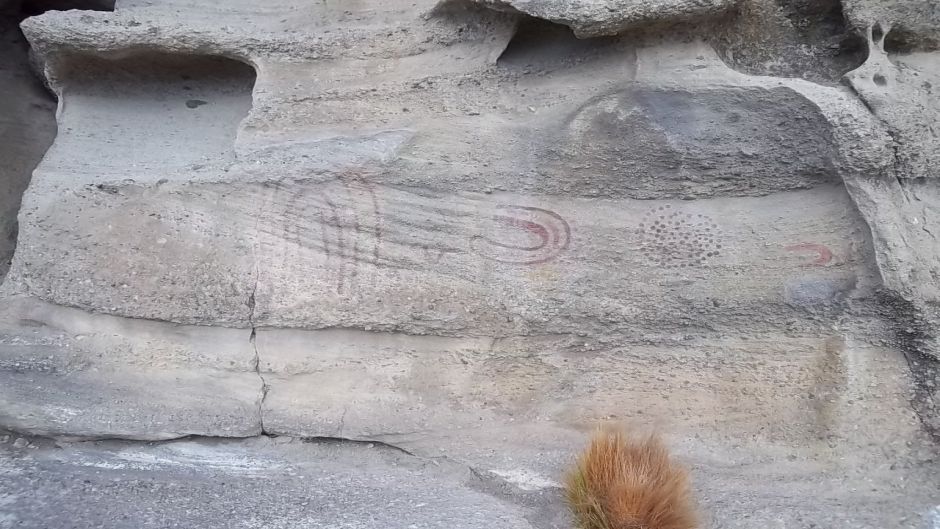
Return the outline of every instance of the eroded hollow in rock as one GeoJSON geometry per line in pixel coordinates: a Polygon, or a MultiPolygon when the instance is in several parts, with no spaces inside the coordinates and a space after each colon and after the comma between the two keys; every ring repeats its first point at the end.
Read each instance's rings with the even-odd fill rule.
{"type": "Polygon", "coordinates": [[[56,104],[55,97],[45,89],[30,65],[28,44],[19,29],[19,23],[25,18],[53,9],[112,10],[114,5],[114,0],[16,0],[5,2],[0,0],[0,94],[4,95],[0,101],[0,283],[5,276],[16,245],[17,233],[17,217],[23,195],[30,181],[33,171],[55,138],[56,132],[55,110],[56,104]]]}
{"type": "Polygon", "coordinates": [[[256,76],[253,67],[238,61],[216,56],[171,54],[155,52],[143,52],[110,57],[75,55],[64,58],[56,72],[62,95],[66,102],[60,116],[61,131],[42,166],[42,171],[60,175],[77,172],[96,173],[108,178],[119,176],[136,180],[135,174],[198,169],[208,165],[231,162],[234,158],[234,144],[239,124],[251,108],[253,86],[256,76]]]}
{"type": "Polygon", "coordinates": [[[892,27],[884,37],[884,48],[887,53],[892,54],[905,54],[917,52],[930,51],[940,49],[940,41],[923,35],[919,35],[915,32],[905,27],[892,27]]]}
{"type": "Polygon", "coordinates": [[[847,72],[859,67],[867,59],[867,43],[862,34],[848,26],[840,0],[742,0],[737,15],[722,26],[712,40],[721,57],[730,66],[746,74],[805,78],[818,83],[835,83],[847,72]]]}
{"type": "Polygon", "coordinates": [[[623,47],[621,39],[616,37],[601,37],[585,39],[578,39],[569,27],[533,17],[523,17],[519,24],[515,34],[497,61],[499,65],[506,68],[522,70],[548,70],[571,65],[598,57],[606,53],[615,52],[623,47]]]}

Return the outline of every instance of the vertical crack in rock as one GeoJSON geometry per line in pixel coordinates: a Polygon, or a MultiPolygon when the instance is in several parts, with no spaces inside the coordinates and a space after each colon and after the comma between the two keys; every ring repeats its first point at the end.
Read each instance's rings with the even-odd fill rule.
{"type": "Polygon", "coordinates": [[[266,434],[264,423],[264,404],[269,387],[261,371],[259,350],[257,344],[257,329],[255,319],[256,299],[260,276],[259,252],[260,248],[260,223],[265,214],[266,205],[270,197],[266,197],[258,211],[254,229],[254,235],[256,239],[252,252],[253,262],[253,285],[246,303],[248,310],[247,319],[251,330],[249,339],[254,351],[254,369],[261,382],[261,395],[258,406],[258,414],[262,434],[266,434]]]}
{"type": "Polygon", "coordinates": [[[345,427],[345,422],[346,416],[348,412],[348,407],[344,406],[342,414],[340,418],[338,430],[338,437],[343,437],[343,431],[345,427]]]}
{"type": "Polygon", "coordinates": [[[259,401],[259,420],[261,424],[261,433],[265,434],[264,423],[264,403],[268,390],[268,386],[260,368],[260,357],[256,341],[257,336],[256,329],[254,322],[254,313],[256,301],[255,299],[258,280],[256,275],[254,285],[247,302],[249,311],[248,318],[251,328],[249,340],[253,347],[254,353],[254,368],[261,382],[261,398],[259,401]]]}

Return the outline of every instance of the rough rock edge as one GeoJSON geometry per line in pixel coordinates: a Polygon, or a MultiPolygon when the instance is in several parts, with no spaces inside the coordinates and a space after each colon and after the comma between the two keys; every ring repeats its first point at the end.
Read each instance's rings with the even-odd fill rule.
{"type": "Polygon", "coordinates": [[[722,16],[736,7],[739,0],[662,0],[655,2],[644,0],[604,0],[600,2],[594,2],[587,0],[553,0],[543,1],[521,0],[460,0],[478,3],[492,9],[509,12],[517,12],[556,23],[569,26],[577,37],[584,38],[616,35],[627,30],[658,23],[669,23],[695,21],[722,16]]]}

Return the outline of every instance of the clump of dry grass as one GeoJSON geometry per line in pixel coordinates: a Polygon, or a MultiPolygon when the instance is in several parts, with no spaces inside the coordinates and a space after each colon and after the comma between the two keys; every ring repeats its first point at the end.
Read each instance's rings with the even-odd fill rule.
{"type": "Polygon", "coordinates": [[[667,448],[658,436],[632,437],[620,431],[598,431],[571,471],[566,476],[567,499],[581,529],[694,529],[697,525],[697,517],[693,505],[687,472],[671,460],[667,448]]]}

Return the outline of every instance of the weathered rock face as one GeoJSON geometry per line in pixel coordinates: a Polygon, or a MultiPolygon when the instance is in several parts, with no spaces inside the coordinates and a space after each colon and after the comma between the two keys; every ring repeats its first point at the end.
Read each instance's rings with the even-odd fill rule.
{"type": "Polygon", "coordinates": [[[865,62],[868,52],[864,32],[856,28],[847,20],[840,0],[743,0],[738,3],[736,16],[723,19],[708,37],[724,61],[730,66],[745,73],[807,79],[820,84],[837,84],[845,73],[855,69],[865,62]]]}
{"type": "Polygon", "coordinates": [[[469,0],[495,9],[521,13],[568,26],[581,38],[615,35],[629,29],[636,29],[656,24],[706,20],[726,13],[736,6],[737,0],[657,0],[652,2],[639,0],[605,0],[598,2],[590,2],[579,0],[469,0]]]}
{"type": "Polygon", "coordinates": [[[846,0],[844,4],[847,17],[854,26],[861,28],[879,26],[890,47],[902,52],[917,49],[922,50],[936,49],[940,42],[940,6],[930,0],[890,1],[886,2],[874,0],[846,0]]]}
{"type": "Polygon", "coordinates": [[[16,243],[17,231],[16,218],[22,195],[28,184],[31,173],[52,142],[56,132],[54,115],[55,103],[30,70],[28,62],[28,46],[17,28],[19,17],[12,3],[0,3],[0,69],[0,89],[4,95],[0,104],[0,196],[0,281],[6,275],[16,243]]]}
{"type": "Polygon", "coordinates": [[[0,345],[0,425],[61,436],[161,439],[188,435],[246,436],[261,433],[385,440],[426,453],[497,464],[536,465],[540,451],[564,452],[580,430],[607,418],[662,422],[700,451],[725,443],[753,462],[770,446],[859,462],[889,454],[910,461],[939,423],[937,253],[932,216],[937,203],[936,58],[922,25],[887,21],[922,37],[916,51],[883,48],[893,41],[883,11],[861,3],[741,2],[445,2],[270,3],[119,0],[114,12],[50,11],[21,25],[59,99],[57,135],[23,197],[14,263],[4,283],[0,345]]]}

